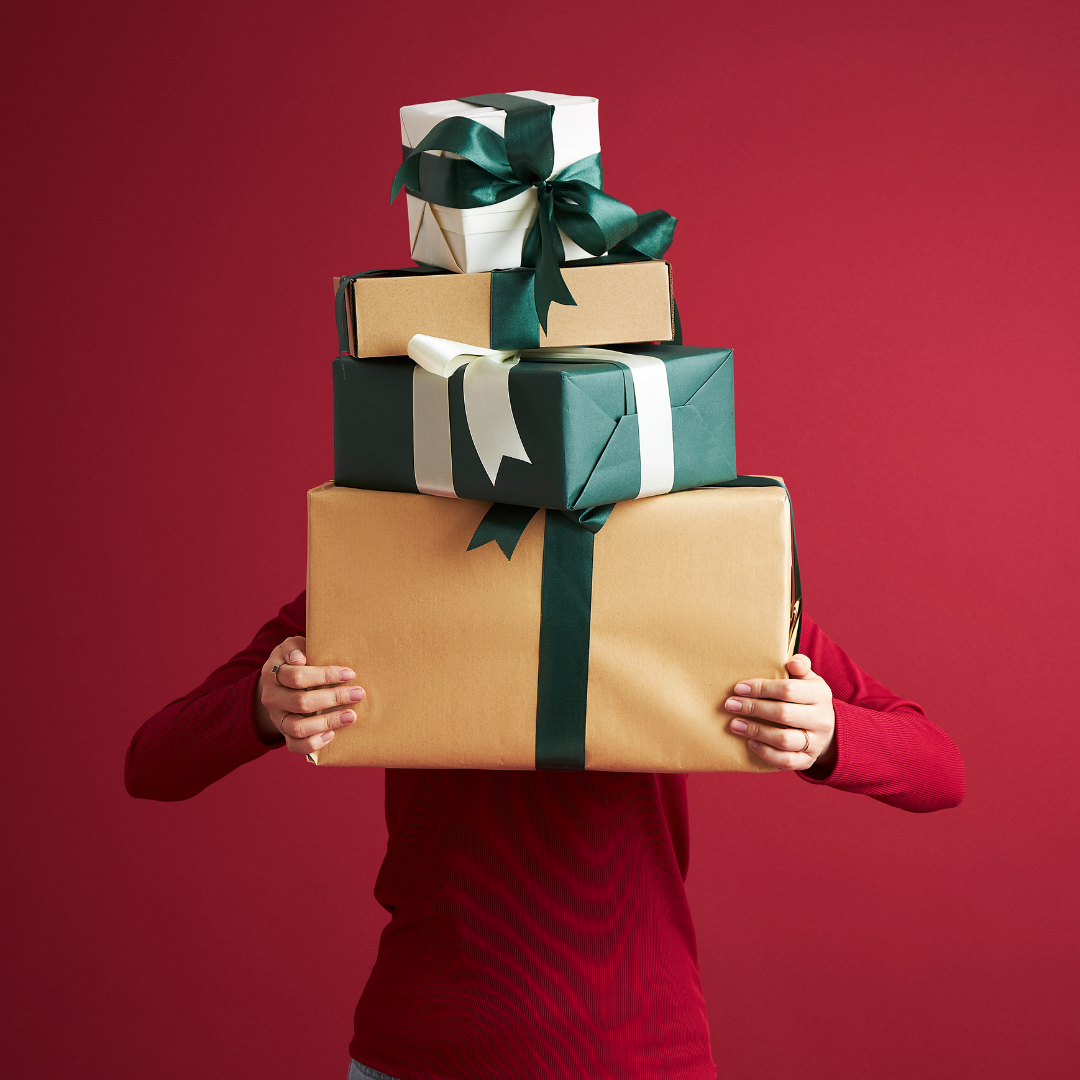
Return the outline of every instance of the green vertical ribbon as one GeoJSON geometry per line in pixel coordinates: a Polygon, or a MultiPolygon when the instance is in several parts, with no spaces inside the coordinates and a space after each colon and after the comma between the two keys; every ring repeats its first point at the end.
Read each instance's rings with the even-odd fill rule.
{"type": "MultiPolygon", "coordinates": [[[[585,768],[585,740],[590,642],[593,552],[595,535],[607,520],[615,504],[578,511],[545,511],[536,714],[535,767],[547,770],[579,770],[585,768]]],[[[496,541],[508,561],[538,508],[494,503],[473,534],[468,551],[496,541]]]]}
{"type": "Polygon", "coordinates": [[[502,350],[540,347],[540,325],[535,315],[534,302],[535,274],[531,267],[491,271],[490,288],[490,348],[502,350]]]}
{"type": "MultiPolygon", "coordinates": [[[[610,516],[614,503],[581,511],[545,511],[536,719],[535,768],[546,770],[584,770],[591,621],[593,555],[595,536],[610,516]]],[[[468,551],[495,541],[509,561],[525,529],[537,512],[537,508],[494,503],[473,534],[468,551]]],[[[710,487],[780,487],[787,493],[791,523],[792,548],[791,623],[789,634],[798,653],[801,636],[802,593],[791,495],[781,481],[769,477],[741,475],[710,487]]]]}
{"type": "Polygon", "coordinates": [[[547,513],[545,520],[536,708],[535,761],[536,769],[559,770],[584,770],[590,642],[594,534],[560,513],[547,513]]]}

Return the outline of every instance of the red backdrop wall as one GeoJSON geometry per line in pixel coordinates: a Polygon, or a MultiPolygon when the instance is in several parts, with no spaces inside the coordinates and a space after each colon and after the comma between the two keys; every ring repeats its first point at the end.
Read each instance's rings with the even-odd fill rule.
{"type": "Polygon", "coordinates": [[[887,686],[919,701],[958,740],[969,764],[969,798],[958,810],[922,817],[778,776],[694,776],[690,882],[716,1055],[724,1078],[1064,1078],[1076,1064],[1076,447],[1080,9],[1071,2],[784,0],[507,6],[203,1],[172,5],[16,1],[4,13],[4,481],[7,488],[4,716],[4,1042],[7,1074],[36,1078],[343,1077],[351,1016],[386,917],[370,894],[385,838],[378,771],[318,771],[281,752],[241,770],[187,804],[135,803],[121,787],[122,754],[136,725],[234,651],[304,583],[305,489],[331,476],[331,274],[407,262],[405,207],[387,205],[401,104],[495,90],[535,88],[599,96],[608,189],[641,210],[662,206],[682,219],[670,258],[689,340],[736,349],[740,470],[783,473],[796,499],[809,613],[887,686]]]}

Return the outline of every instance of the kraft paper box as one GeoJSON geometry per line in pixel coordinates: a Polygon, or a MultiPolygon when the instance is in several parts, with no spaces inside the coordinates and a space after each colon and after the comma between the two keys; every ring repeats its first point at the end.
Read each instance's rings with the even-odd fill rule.
{"type": "MultiPolygon", "coordinates": [[[[560,509],[580,509],[729,480],[736,476],[732,350],[654,344],[621,346],[619,351],[589,349],[523,352],[507,373],[493,363],[470,379],[470,367],[462,366],[447,377],[422,369],[407,358],[336,358],[334,364],[335,483],[342,486],[429,494],[560,509]],[[505,413],[482,410],[491,397],[483,379],[501,379],[505,413]],[[503,432],[489,450],[487,424],[503,432]],[[571,360],[578,353],[587,363],[571,360]]],[[[457,343],[446,342],[445,356],[451,358],[457,343]]]]}
{"type": "MultiPolygon", "coordinates": [[[[401,276],[358,276],[346,280],[342,306],[346,325],[338,329],[342,337],[347,333],[346,351],[360,357],[403,356],[413,335],[419,333],[498,349],[549,346],[605,345],[619,342],[670,341],[674,338],[674,311],[670,265],[658,259],[583,267],[563,267],[563,275],[578,306],[551,305],[548,316],[548,333],[542,332],[534,312],[531,287],[523,292],[519,274],[411,274],[403,271],[401,276]]],[[[334,278],[335,294],[342,279],[334,278]]]]}
{"type": "MultiPolygon", "coordinates": [[[[541,712],[575,707],[558,699],[575,680],[560,678],[559,664],[572,668],[581,655],[559,653],[560,590],[556,575],[544,572],[562,525],[577,530],[561,512],[540,511],[530,520],[509,562],[496,543],[466,550],[489,504],[324,485],[309,492],[307,631],[309,663],[350,665],[367,692],[355,724],[341,730],[317,756],[318,764],[432,768],[534,769],[541,753],[541,712]]],[[[792,554],[789,507],[783,487],[701,489],[617,505],[592,542],[591,613],[586,611],[585,680],[576,691],[586,707],[578,768],[614,771],[768,771],[740,739],[726,730],[729,719],[719,708],[738,680],[754,677],[781,678],[791,652],[792,554]]]]}
{"type": "MultiPolygon", "coordinates": [[[[520,266],[524,240],[536,219],[538,206],[536,189],[532,188],[495,205],[461,209],[433,205],[411,195],[407,195],[411,257],[415,260],[466,274],[520,266]]],[[[598,99],[520,90],[512,94],[555,106],[552,122],[553,176],[576,161],[599,153],[598,99]]],[[[452,100],[401,107],[400,112],[402,147],[415,148],[438,123],[454,115],[468,118],[503,136],[506,118],[504,110],[452,100]]],[[[589,254],[560,231],[567,260],[590,258],[589,254]]],[[[432,157],[457,157],[442,151],[427,151],[432,157]]]]}

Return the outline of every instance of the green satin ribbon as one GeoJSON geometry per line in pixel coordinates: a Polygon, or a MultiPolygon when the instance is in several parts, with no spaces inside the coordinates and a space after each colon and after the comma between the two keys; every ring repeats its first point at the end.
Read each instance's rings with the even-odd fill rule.
{"type": "Polygon", "coordinates": [[[637,258],[660,258],[671,244],[676,220],[660,209],[639,216],[632,208],[604,193],[600,154],[586,156],[551,177],[554,158],[551,124],[554,106],[514,95],[494,94],[459,99],[465,102],[504,110],[507,114],[503,137],[467,117],[449,117],[438,124],[414,147],[403,147],[404,160],[393,178],[391,203],[404,187],[410,194],[436,205],[465,209],[498,204],[535,186],[539,205],[538,216],[523,245],[521,265],[535,268],[534,308],[545,334],[550,303],[577,306],[560,272],[566,256],[559,230],[596,258],[607,252],[637,258]],[[450,151],[464,160],[437,157],[426,150],[450,151]]]}
{"type": "MultiPolygon", "coordinates": [[[[539,770],[584,770],[591,617],[593,553],[595,535],[611,515],[614,503],[581,511],[546,511],[541,592],[541,614],[537,686],[535,767],[539,770]]],[[[509,561],[525,529],[536,513],[538,508],[494,503],[478,526],[468,546],[469,551],[495,541],[509,561]]],[[[798,653],[801,640],[802,593],[792,503],[788,492],[792,542],[792,607],[790,636],[798,653]]],[[[782,482],[769,477],[741,475],[732,480],[712,485],[716,487],[780,487],[788,491],[782,482]]]]}
{"type": "MultiPolygon", "coordinates": [[[[535,767],[540,770],[584,770],[589,656],[590,648],[593,550],[595,535],[610,516],[614,503],[581,511],[545,511],[535,739],[535,767]]],[[[493,503],[474,533],[468,551],[496,541],[508,560],[538,508],[493,503]]]]}

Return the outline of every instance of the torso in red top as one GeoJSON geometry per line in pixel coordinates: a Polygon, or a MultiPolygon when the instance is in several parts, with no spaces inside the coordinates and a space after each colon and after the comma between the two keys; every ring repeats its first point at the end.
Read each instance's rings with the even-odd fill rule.
{"type": "MultiPolygon", "coordinates": [[[[386,770],[387,853],[376,884],[376,898],[391,912],[373,972],[358,1004],[352,1054],[358,1061],[403,1080],[678,1080],[715,1077],[697,968],[695,938],[683,886],[689,850],[685,776],[648,774],[386,770]]],[[[899,699],[862,671],[808,619],[801,647],[836,695],[838,761],[830,776],[814,780],[919,812],[953,806],[963,797],[963,765],[955,746],[913,703],[899,699]]],[[[126,774],[128,789],[137,797],[188,798],[236,766],[268,750],[255,735],[252,702],[259,669],[276,643],[303,630],[303,595],[263,628],[251,645],[192,692],[150,719],[132,740],[126,774]]]]}
{"type": "Polygon", "coordinates": [[[358,1005],[352,1054],[356,1059],[398,1077],[713,1077],[708,1025],[698,977],[694,931],[683,887],[687,856],[685,777],[642,774],[388,770],[385,778],[389,847],[376,886],[376,898],[393,914],[381,940],[378,960],[358,1005]]]}

